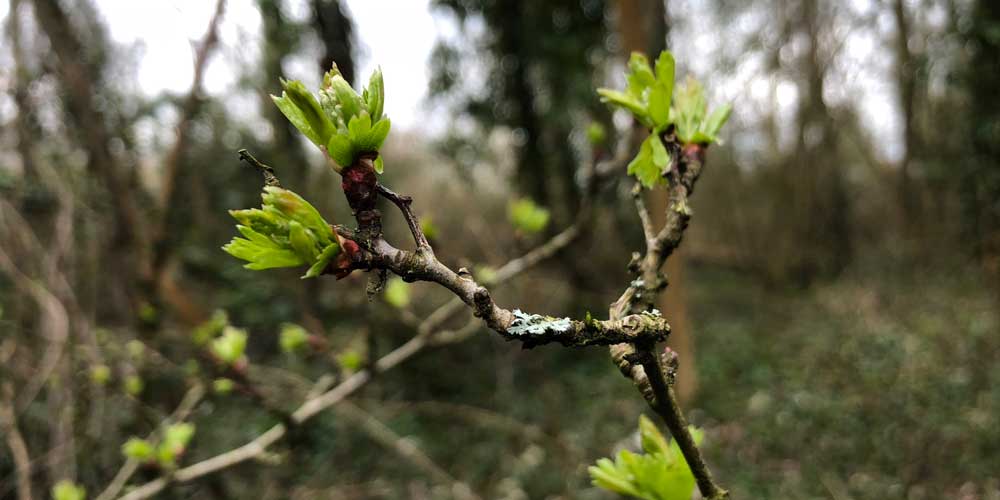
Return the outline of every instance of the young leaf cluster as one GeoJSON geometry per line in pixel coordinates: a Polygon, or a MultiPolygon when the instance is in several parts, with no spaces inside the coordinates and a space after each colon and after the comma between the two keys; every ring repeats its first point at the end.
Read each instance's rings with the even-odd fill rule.
{"type": "Polygon", "coordinates": [[[209,349],[213,356],[225,365],[233,365],[243,357],[246,348],[248,336],[246,330],[241,329],[231,326],[225,326],[220,335],[209,343],[209,349]]]}
{"type": "Polygon", "coordinates": [[[597,90],[603,101],[627,110],[641,123],[650,130],[637,155],[628,165],[628,173],[634,176],[644,187],[651,188],[664,182],[663,172],[669,168],[671,161],[670,155],[663,143],[661,136],[673,124],[682,144],[710,144],[718,141],[717,134],[729,116],[730,106],[725,105],[708,114],[703,92],[700,85],[689,79],[687,85],[675,94],[675,61],[670,51],[662,51],[653,68],[645,56],[637,52],[633,53],[629,61],[626,77],[627,83],[625,91],[602,88],[597,90]]]}
{"type": "Polygon", "coordinates": [[[182,454],[193,436],[195,429],[194,425],[189,423],[179,423],[168,426],[164,431],[163,439],[155,445],[147,440],[135,437],[131,438],[122,445],[122,452],[127,458],[141,462],[155,462],[165,468],[172,468],[176,466],[176,458],[182,454]]]}
{"type": "Polygon", "coordinates": [[[247,262],[246,268],[256,270],[284,267],[310,266],[303,278],[317,277],[342,250],[329,224],[314,207],[294,192],[274,186],[266,186],[262,195],[263,203],[261,209],[230,210],[230,214],[239,222],[237,228],[244,238],[236,237],[222,249],[228,253],[247,262]]]}
{"type": "MultiPolygon", "coordinates": [[[[689,500],[697,483],[676,441],[668,443],[651,420],[644,416],[640,416],[639,429],[642,447],[646,454],[637,454],[623,449],[613,461],[605,457],[597,461],[596,465],[588,468],[594,485],[617,493],[647,500],[689,500]]],[[[696,443],[700,444],[702,433],[695,429],[691,429],[696,443]]]]}
{"type": "MultiPolygon", "coordinates": [[[[318,98],[299,81],[282,81],[284,91],[280,97],[271,96],[276,105],[294,126],[315,144],[327,153],[335,164],[334,168],[339,172],[356,161],[361,154],[377,155],[390,129],[390,120],[384,116],[384,84],[381,70],[377,69],[371,76],[368,87],[363,89],[361,96],[353,89],[335,66],[325,74],[318,98]]],[[[375,170],[382,173],[382,160],[379,156],[375,162],[375,170]]]]}
{"type": "Polygon", "coordinates": [[[69,480],[64,479],[56,483],[51,492],[52,498],[55,500],[85,500],[86,496],[86,492],[85,488],[69,480]]]}
{"type": "Polygon", "coordinates": [[[550,214],[548,210],[536,204],[533,200],[526,198],[511,201],[508,206],[508,216],[511,223],[518,229],[525,233],[534,234],[544,230],[550,219],[550,214]]]}
{"type": "Polygon", "coordinates": [[[731,107],[728,103],[718,107],[709,114],[703,86],[696,80],[689,76],[684,85],[679,88],[676,93],[673,120],[675,124],[677,137],[682,144],[709,144],[721,142],[717,135],[731,114],[731,107]]]}
{"type": "Polygon", "coordinates": [[[308,332],[300,325],[289,323],[284,323],[281,327],[279,338],[279,344],[282,351],[289,354],[292,354],[302,349],[308,343],[308,332]]]}

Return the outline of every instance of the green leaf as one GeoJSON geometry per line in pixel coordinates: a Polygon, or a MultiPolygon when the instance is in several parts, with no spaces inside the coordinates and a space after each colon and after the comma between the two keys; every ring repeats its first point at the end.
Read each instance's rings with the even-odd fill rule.
{"type": "Polygon", "coordinates": [[[625,93],[611,89],[604,88],[600,88],[596,91],[601,97],[601,101],[624,108],[628,110],[641,122],[648,126],[652,124],[645,104],[634,97],[625,93]]]}
{"type": "Polygon", "coordinates": [[[157,460],[162,467],[169,468],[173,468],[176,464],[176,457],[184,453],[187,446],[195,432],[195,425],[188,423],[178,423],[168,426],[165,430],[163,439],[156,450],[157,460]]]}
{"type": "Polygon", "coordinates": [[[54,500],[86,500],[86,489],[69,480],[64,479],[57,482],[52,489],[51,493],[54,500]]]}
{"type": "Polygon", "coordinates": [[[626,75],[628,95],[629,94],[639,100],[643,100],[647,89],[656,81],[648,60],[645,55],[639,52],[632,52],[628,64],[628,70],[626,75]]]}
{"type": "Polygon", "coordinates": [[[653,152],[653,141],[659,141],[654,132],[644,140],[637,155],[629,164],[627,168],[627,173],[634,176],[644,187],[651,189],[659,183],[664,182],[661,175],[662,170],[654,163],[653,152]]]}
{"type": "Polygon", "coordinates": [[[248,269],[257,270],[286,267],[296,267],[306,263],[292,248],[284,249],[279,249],[260,245],[245,239],[235,238],[229,243],[221,248],[234,257],[250,262],[244,266],[248,269]]]}
{"type": "Polygon", "coordinates": [[[379,121],[382,117],[384,106],[384,85],[383,76],[380,68],[376,68],[370,78],[365,97],[366,108],[374,121],[379,121]]]}
{"type": "Polygon", "coordinates": [[[353,143],[346,135],[334,134],[327,143],[327,151],[330,157],[342,168],[349,166],[353,163],[355,154],[353,143]]]}
{"type": "Polygon", "coordinates": [[[246,331],[230,326],[226,326],[223,331],[222,335],[211,342],[209,346],[211,353],[218,359],[225,364],[230,365],[234,363],[242,357],[245,351],[248,336],[246,331]]]}
{"type": "Polygon", "coordinates": [[[355,146],[358,151],[363,152],[376,152],[380,150],[391,128],[391,123],[388,118],[384,118],[373,124],[369,131],[355,146]]]}
{"type": "Polygon", "coordinates": [[[604,126],[599,122],[591,122],[587,128],[586,132],[589,143],[594,146],[603,145],[607,139],[607,134],[604,126]]]}
{"type": "Polygon", "coordinates": [[[212,387],[215,393],[222,395],[228,394],[234,389],[235,385],[234,381],[228,378],[218,378],[213,381],[212,387]]]}
{"type": "MultiPolygon", "coordinates": [[[[665,438],[650,420],[642,415],[639,424],[642,446],[646,453],[641,455],[625,450],[620,451],[613,461],[606,458],[599,459],[594,466],[587,468],[595,485],[617,493],[649,500],[689,500],[695,488],[695,479],[674,441],[668,444],[665,438]]],[[[691,428],[697,443],[701,440],[701,432],[691,428]]]]}
{"type": "Polygon", "coordinates": [[[657,60],[655,69],[657,82],[667,86],[672,94],[675,78],[675,59],[670,51],[662,51],[657,60]]]}
{"type": "Polygon", "coordinates": [[[137,437],[132,437],[125,442],[121,448],[122,453],[126,458],[137,461],[142,462],[152,459],[155,452],[154,447],[152,444],[145,440],[137,437]]]}
{"type": "Polygon", "coordinates": [[[315,145],[324,146],[335,131],[335,125],[312,93],[308,91],[300,81],[281,81],[284,89],[281,97],[271,96],[275,103],[292,124],[311,140],[315,145]]]}
{"type": "Polygon", "coordinates": [[[314,232],[322,244],[329,244],[332,240],[332,230],[329,224],[312,205],[300,196],[292,191],[274,186],[266,186],[262,197],[264,204],[272,206],[281,212],[285,217],[291,220],[295,220],[314,232]]]}
{"type": "Polygon", "coordinates": [[[656,426],[654,422],[644,415],[640,415],[639,422],[639,428],[642,447],[645,452],[650,454],[665,453],[669,450],[669,445],[666,439],[656,426]]]}
{"type": "Polygon", "coordinates": [[[126,377],[124,381],[124,388],[127,394],[134,397],[138,396],[143,391],[144,387],[144,382],[139,376],[131,375],[126,377]]]}
{"type": "Polygon", "coordinates": [[[279,344],[283,352],[288,353],[294,353],[300,350],[306,345],[308,338],[308,332],[302,327],[298,325],[290,323],[286,323],[282,325],[279,337],[279,344]]]}
{"type": "Polygon", "coordinates": [[[163,443],[168,446],[175,449],[182,449],[186,447],[195,433],[195,428],[194,424],[184,422],[170,425],[165,429],[163,443]]]}
{"type": "Polygon", "coordinates": [[[659,177],[662,179],[662,172],[669,166],[670,160],[669,155],[659,135],[654,132],[646,139],[650,142],[652,154],[652,161],[657,168],[659,177]]]}
{"type": "Polygon", "coordinates": [[[376,159],[374,163],[374,169],[377,174],[382,174],[384,169],[384,164],[383,159],[381,155],[379,155],[376,159]]]}
{"type": "Polygon", "coordinates": [[[672,89],[661,82],[657,82],[652,88],[649,95],[649,114],[657,127],[664,127],[669,124],[671,96],[672,89]]]}
{"type": "Polygon", "coordinates": [[[547,225],[550,218],[550,214],[548,210],[537,205],[533,200],[526,198],[511,201],[508,206],[508,216],[511,223],[517,228],[526,233],[534,234],[543,230],[547,225]]]}
{"type": "Polygon", "coordinates": [[[702,127],[702,131],[709,136],[713,138],[716,138],[722,127],[727,121],[731,113],[732,107],[728,103],[716,108],[705,121],[702,127]]]}
{"type": "Polygon", "coordinates": [[[410,285],[398,277],[394,277],[388,282],[384,293],[384,297],[387,303],[393,307],[401,309],[407,307],[410,302],[410,285]]]}
{"type": "Polygon", "coordinates": [[[592,466],[588,467],[588,471],[592,479],[594,485],[616,493],[640,497],[641,493],[633,484],[631,476],[626,470],[620,469],[609,459],[603,458],[598,461],[596,466],[592,466]]]}
{"type": "Polygon", "coordinates": [[[93,384],[100,386],[106,385],[110,379],[111,375],[111,368],[104,364],[99,364],[92,367],[90,371],[90,377],[93,384]]]}
{"type": "Polygon", "coordinates": [[[289,241],[293,249],[303,261],[307,263],[314,262],[318,256],[319,252],[316,241],[309,231],[296,221],[290,221],[289,226],[289,241]]]}
{"type": "Polygon", "coordinates": [[[161,445],[156,450],[156,456],[157,462],[163,469],[172,469],[176,467],[176,458],[177,452],[172,448],[161,445]]]}
{"type": "Polygon", "coordinates": [[[341,117],[347,123],[352,117],[356,116],[362,111],[363,105],[361,98],[346,80],[342,76],[338,74],[329,79],[329,88],[333,93],[337,103],[340,107],[341,117]]]}
{"type": "Polygon", "coordinates": [[[352,349],[348,349],[338,355],[336,359],[341,369],[348,373],[352,373],[358,371],[362,367],[363,359],[360,353],[352,349]]]}
{"type": "Polygon", "coordinates": [[[336,243],[332,243],[323,249],[313,265],[311,265],[307,272],[302,278],[304,279],[319,276],[327,268],[330,263],[340,252],[340,246],[336,243]]]}
{"type": "Polygon", "coordinates": [[[351,117],[348,123],[349,139],[354,145],[357,152],[367,152],[359,147],[367,144],[367,140],[371,130],[371,118],[367,111],[363,111],[355,116],[351,117]]]}

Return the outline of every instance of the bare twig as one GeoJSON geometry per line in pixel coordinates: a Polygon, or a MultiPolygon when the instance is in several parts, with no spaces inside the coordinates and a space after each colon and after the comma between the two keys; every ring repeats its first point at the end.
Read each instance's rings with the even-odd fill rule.
{"type": "MultiPolygon", "coordinates": [[[[204,397],[205,389],[202,384],[196,384],[189,389],[171,416],[160,425],[159,429],[150,433],[146,439],[152,438],[157,432],[171,423],[184,421],[200,400],[204,397]]],[[[140,465],[139,461],[129,458],[115,476],[111,483],[97,496],[95,500],[112,500],[119,494],[140,465]]]]}
{"type": "Polygon", "coordinates": [[[262,175],[267,186],[281,187],[280,182],[275,175],[273,168],[261,162],[245,149],[240,149],[238,152],[240,159],[257,169],[262,175]]]}
{"type": "Polygon", "coordinates": [[[372,415],[359,407],[349,402],[345,402],[338,406],[338,411],[355,421],[362,430],[370,437],[382,445],[392,450],[418,468],[429,474],[435,481],[448,485],[454,498],[466,500],[475,500],[481,498],[476,495],[468,484],[457,480],[420,449],[411,439],[400,436],[372,415]]]}
{"type": "Polygon", "coordinates": [[[2,393],[0,397],[0,428],[6,436],[6,441],[12,457],[16,474],[18,500],[32,500],[31,477],[31,461],[27,446],[21,434],[17,424],[16,410],[13,405],[13,386],[9,383],[4,383],[1,389],[2,393]]]}
{"type": "Polygon", "coordinates": [[[397,206],[406,221],[417,246],[417,252],[420,253],[432,252],[431,247],[420,225],[419,220],[411,208],[412,198],[408,196],[399,195],[384,185],[378,184],[377,188],[379,194],[397,206]]]}

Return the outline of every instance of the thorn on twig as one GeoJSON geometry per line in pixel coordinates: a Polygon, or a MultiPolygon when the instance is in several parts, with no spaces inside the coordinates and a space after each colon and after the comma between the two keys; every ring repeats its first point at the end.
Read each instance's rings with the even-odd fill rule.
{"type": "Polygon", "coordinates": [[[280,182],[274,173],[274,169],[258,160],[250,153],[245,149],[240,149],[238,152],[240,159],[260,171],[264,178],[265,184],[267,186],[281,187],[280,182]]]}

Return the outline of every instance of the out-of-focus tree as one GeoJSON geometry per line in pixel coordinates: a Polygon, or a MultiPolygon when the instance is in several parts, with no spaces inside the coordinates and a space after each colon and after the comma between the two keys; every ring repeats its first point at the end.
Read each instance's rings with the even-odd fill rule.
{"type": "Polygon", "coordinates": [[[1000,86],[1000,4],[986,0],[980,0],[975,4],[971,17],[971,27],[965,36],[972,45],[972,55],[970,64],[966,65],[963,76],[970,92],[969,129],[970,145],[968,155],[960,165],[960,194],[967,237],[973,246],[973,251],[994,274],[1000,276],[1000,102],[995,93],[1000,86]]]}
{"type": "Polygon", "coordinates": [[[432,60],[432,95],[455,103],[457,111],[470,117],[487,131],[497,126],[510,127],[516,149],[516,182],[522,194],[552,208],[558,220],[564,220],[572,213],[579,196],[574,177],[581,152],[574,149],[570,134],[583,131],[594,116],[608,116],[594,103],[593,90],[602,62],[608,54],[604,1],[598,0],[552,0],[538,1],[516,0],[487,1],[477,0],[435,0],[434,7],[454,15],[462,26],[460,42],[443,41],[436,47],[432,60]],[[474,67],[484,75],[482,88],[461,88],[459,82],[467,84],[470,79],[458,77],[474,67]],[[476,33],[474,21],[482,22],[486,32],[476,33]]]}

